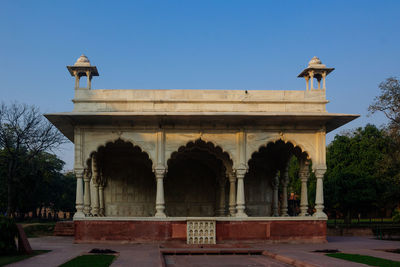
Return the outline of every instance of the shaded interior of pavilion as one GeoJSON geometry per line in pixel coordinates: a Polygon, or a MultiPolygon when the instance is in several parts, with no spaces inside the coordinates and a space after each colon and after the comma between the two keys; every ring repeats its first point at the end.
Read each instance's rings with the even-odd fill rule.
{"type": "MultiPolygon", "coordinates": [[[[235,216],[237,209],[237,191],[238,185],[231,157],[219,147],[199,139],[183,146],[173,153],[167,163],[167,171],[163,179],[163,188],[166,217],[217,217],[235,216]]],[[[157,180],[152,168],[153,164],[147,153],[143,152],[139,147],[122,140],[117,140],[106,144],[90,155],[84,174],[84,180],[90,190],[85,190],[84,212],[86,216],[125,217],[151,217],[156,215],[157,180]]],[[[306,152],[291,143],[279,140],[267,144],[254,153],[248,163],[248,170],[244,177],[245,213],[251,217],[258,217],[308,215],[307,182],[309,175],[309,158],[306,152]],[[297,206],[291,207],[288,169],[290,160],[296,160],[300,167],[298,175],[301,182],[301,192],[296,192],[299,198],[297,206]]]]}

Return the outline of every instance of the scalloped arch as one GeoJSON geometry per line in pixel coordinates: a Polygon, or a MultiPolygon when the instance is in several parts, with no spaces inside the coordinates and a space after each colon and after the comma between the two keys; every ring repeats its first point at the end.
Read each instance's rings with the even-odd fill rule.
{"type": "Polygon", "coordinates": [[[259,152],[261,148],[265,147],[266,148],[269,144],[274,143],[274,144],[279,141],[281,141],[287,144],[289,143],[293,145],[294,148],[298,147],[301,151],[301,153],[306,155],[308,161],[312,159],[310,155],[311,155],[304,147],[303,145],[299,144],[295,141],[291,139],[288,139],[280,137],[278,138],[276,138],[272,139],[265,143],[259,146],[256,151],[253,152],[248,160],[250,160],[253,156],[255,153],[259,152]]]}
{"type": "Polygon", "coordinates": [[[100,148],[102,147],[106,148],[107,144],[114,143],[120,140],[126,143],[130,143],[133,147],[137,147],[141,150],[140,151],[146,154],[151,162],[152,162],[152,166],[154,167],[154,161],[150,153],[137,143],[130,139],[121,137],[117,137],[119,138],[111,138],[99,141],[89,148],[86,155],[84,155],[84,168],[88,167],[87,166],[88,160],[90,160],[92,154],[99,151],[100,148]],[[92,148],[95,147],[94,149],[92,148]]]}
{"type": "Polygon", "coordinates": [[[168,162],[172,159],[173,159],[176,154],[180,153],[180,150],[185,149],[192,143],[194,146],[197,142],[201,141],[206,145],[212,144],[211,145],[214,150],[218,150],[218,148],[221,152],[220,155],[227,155],[226,159],[222,158],[218,157],[217,153],[209,152],[213,154],[218,158],[225,164],[225,163],[229,164],[228,166],[231,170],[234,163],[232,157],[228,151],[224,150],[222,146],[211,140],[207,140],[206,138],[201,137],[187,142],[186,143],[186,144],[179,146],[177,150],[170,152],[166,158],[166,165],[168,165],[168,162]],[[225,160],[228,159],[228,162],[225,160]]]}

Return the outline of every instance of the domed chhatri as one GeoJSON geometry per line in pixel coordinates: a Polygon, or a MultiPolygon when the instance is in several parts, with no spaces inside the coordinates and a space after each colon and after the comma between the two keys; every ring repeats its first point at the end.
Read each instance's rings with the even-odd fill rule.
{"type": "Polygon", "coordinates": [[[73,65],[76,66],[91,66],[89,59],[83,54],[77,59],[77,60],[75,64],[73,65]]]}
{"type": "Polygon", "coordinates": [[[75,87],[76,89],[80,88],[80,84],[79,82],[81,77],[84,76],[88,77],[87,81],[87,85],[86,89],[91,89],[91,81],[93,76],[99,76],[98,70],[97,70],[96,66],[92,66],[89,61],[88,57],[83,54],[77,59],[77,60],[73,66],[67,66],[67,68],[72,76],[75,77],[75,87]]]}
{"type": "Polygon", "coordinates": [[[326,88],[326,84],[325,80],[327,75],[335,69],[333,68],[327,68],[325,64],[322,64],[321,60],[317,57],[315,56],[308,62],[308,67],[301,72],[298,76],[300,78],[305,78],[306,82],[306,90],[325,90],[326,88]],[[314,87],[313,80],[316,79],[318,83],[318,88],[314,88],[313,85],[314,87]],[[322,89],[321,86],[321,79],[322,81],[322,89]]]}
{"type": "Polygon", "coordinates": [[[319,68],[326,68],[326,65],[322,64],[321,60],[318,57],[314,56],[310,61],[308,64],[308,67],[319,68]]]}

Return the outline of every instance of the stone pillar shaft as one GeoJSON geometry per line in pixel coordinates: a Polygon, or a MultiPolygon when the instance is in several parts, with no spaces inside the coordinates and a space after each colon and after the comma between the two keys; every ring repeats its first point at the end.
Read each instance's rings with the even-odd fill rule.
{"type": "Polygon", "coordinates": [[[90,214],[91,207],[90,188],[90,177],[91,179],[90,171],[87,169],[85,169],[84,174],[83,181],[84,179],[84,212],[85,216],[89,216],[90,214]]]}
{"type": "Polygon", "coordinates": [[[217,216],[225,216],[225,189],[226,179],[225,177],[221,177],[222,179],[219,184],[219,200],[217,212],[217,216]]]}
{"type": "Polygon", "coordinates": [[[273,215],[274,217],[278,217],[279,216],[278,203],[279,198],[278,197],[279,181],[279,177],[278,172],[277,172],[274,178],[273,191],[273,215]]]}
{"type": "Polygon", "coordinates": [[[155,169],[156,183],[157,181],[156,194],[156,203],[155,208],[156,210],[155,217],[166,217],[165,210],[164,188],[164,183],[163,185],[165,173],[166,172],[164,167],[158,167],[155,169]]]}
{"type": "Polygon", "coordinates": [[[323,212],[324,206],[323,187],[323,180],[324,174],[326,170],[326,167],[320,167],[322,168],[318,168],[315,170],[316,182],[316,196],[315,205],[316,211],[314,215],[315,217],[320,218],[327,219],[327,215],[323,212]]]}
{"type": "Polygon", "coordinates": [[[244,181],[244,177],[247,170],[245,169],[238,169],[236,170],[237,184],[237,191],[236,208],[237,212],[236,213],[236,217],[247,217],[247,215],[245,212],[245,200],[244,181]]]}
{"type": "Polygon", "coordinates": [[[305,76],[306,84],[306,89],[308,92],[309,88],[309,77],[307,76],[305,76]]]}
{"type": "Polygon", "coordinates": [[[314,89],[313,84],[314,77],[314,73],[312,70],[310,73],[310,89],[313,90],[314,89]]]}
{"type": "Polygon", "coordinates": [[[104,194],[104,188],[101,184],[99,187],[99,215],[101,216],[105,216],[105,211],[104,194]]]}
{"type": "Polygon", "coordinates": [[[301,182],[301,198],[300,207],[301,213],[300,211],[300,216],[307,216],[308,214],[308,192],[307,183],[309,175],[309,169],[308,171],[309,166],[308,162],[305,162],[301,167],[300,173],[299,174],[301,182]]]}
{"type": "Polygon", "coordinates": [[[82,178],[83,174],[83,170],[79,169],[76,169],[75,172],[76,177],[77,181],[76,190],[76,212],[74,215],[74,219],[77,218],[84,218],[85,216],[85,214],[83,212],[84,205],[83,186],[83,180],[82,178]]]}
{"type": "Polygon", "coordinates": [[[286,166],[283,172],[282,183],[282,201],[281,216],[288,216],[288,199],[287,188],[289,181],[289,173],[288,175],[289,162],[287,162],[286,166]]]}
{"type": "Polygon", "coordinates": [[[322,76],[323,84],[323,90],[327,89],[326,88],[326,72],[323,72],[322,76]]]}
{"type": "Polygon", "coordinates": [[[77,73],[76,72],[74,73],[75,79],[75,89],[79,88],[79,81],[80,79],[77,73]]]}
{"type": "Polygon", "coordinates": [[[93,216],[99,216],[99,174],[100,176],[99,172],[97,158],[97,153],[93,153],[95,154],[92,154],[92,161],[91,159],[92,166],[91,171],[92,169],[92,176],[94,187],[95,188],[94,193],[92,207],[91,212],[93,216]]]}
{"type": "Polygon", "coordinates": [[[234,173],[230,173],[229,176],[230,189],[229,194],[229,212],[230,216],[235,216],[236,212],[236,177],[232,174],[234,173]]]}
{"type": "Polygon", "coordinates": [[[95,183],[94,184],[94,188],[95,188],[94,192],[94,196],[92,205],[92,209],[91,212],[93,216],[99,216],[99,185],[95,183]]]}

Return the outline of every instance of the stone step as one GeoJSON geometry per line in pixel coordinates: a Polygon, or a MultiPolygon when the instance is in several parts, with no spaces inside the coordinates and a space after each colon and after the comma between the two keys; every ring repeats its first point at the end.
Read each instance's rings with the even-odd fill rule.
{"type": "Polygon", "coordinates": [[[74,236],[74,222],[70,221],[60,221],[62,222],[57,222],[55,227],[54,230],[53,235],[58,236],[74,236]]]}

